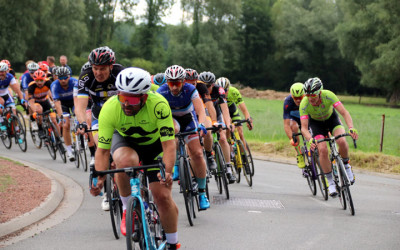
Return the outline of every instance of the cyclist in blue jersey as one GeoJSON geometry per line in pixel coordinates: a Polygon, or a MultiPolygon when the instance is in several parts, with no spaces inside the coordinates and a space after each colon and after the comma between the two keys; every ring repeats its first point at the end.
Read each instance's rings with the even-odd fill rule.
{"type": "Polygon", "coordinates": [[[70,129],[70,112],[74,112],[74,100],[73,98],[74,86],[78,84],[78,80],[76,78],[70,77],[70,72],[68,68],[64,67],[60,67],[57,71],[58,79],[51,84],[51,90],[57,113],[58,117],[62,120],[63,132],[63,136],[67,151],[67,154],[70,161],[74,161],[75,160],[73,151],[72,150],[71,134],[70,129]]]}
{"type": "MultiPolygon", "coordinates": [[[[195,86],[184,82],[186,72],[184,68],[178,65],[174,65],[167,68],[165,72],[165,77],[168,83],[163,85],[156,91],[167,99],[171,108],[174,121],[175,133],[180,131],[185,132],[197,130],[197,128],[201,128],[201,136],[208,132],[206,131],[204,124],[206,117],[203,105],[195,86]]],[[[209,201],[206,195],[206,164],[203,155],[203,151],[199,139],[198,134],[194,134],[185,137],[185,141],[188,147],[188,150],[199,188],[199,201],[200,209],[206,209],[210,207],[209,201]]]]}
{"type": "Polygon", "coordinates": [[[302,100],[305,94],[304,93],[303,84],[299,82],[292,84],[290,91],[290,95],[287,96],[284,101],[283,110],[284,129],[286,134],[290,140],[291,145],[294,146],[297,154],[297,164],[299,168],[303,169],[305,166],[304,158],[300,150],[299,140],[298,136],[295,143],[292,137],[292,133],[297,133],[301,127],[300,118],[299,107],[302,100]]]}
{"type": "Polygon", "coordinates": [[[33,62],[32,62],[27,65],[28,72],[24,73],[21,77],[21,90],[23,91],[24,97],[27,97],[28,95],[28,86],[33,80],[34,82],[33,76],[34,72],[38,70],[39,70],[39,66],[37,63],[33,62]]]}
{"type": "MultiPolygon", "coordinates": [[[[12,97],[9,92],[8,87],[11,87],[14,92],[18,95],[21,100],[21,104],[25,104],[25,101],[17,83],[16,80],[12,74],[6,72],[9,70],[7,63],[1,62],[0,65],[0,113],[2,113],[5,107],[12,107],[14,113],[16,116],[15,104],[12,97]]],[[[3,124],[2,126],[3,119],[1,115],[0,118],[0,127],[3,132],[7,129],[3,124]]],[[[15,128],[18,129],[18,127],[15,128]]]]}

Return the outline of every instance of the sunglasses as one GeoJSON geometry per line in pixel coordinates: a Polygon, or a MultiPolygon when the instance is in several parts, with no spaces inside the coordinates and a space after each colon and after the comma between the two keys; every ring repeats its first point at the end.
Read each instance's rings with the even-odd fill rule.
{"type": "Polygon", "coordinates": [[[65,80],[68,79],[68,76],[63,76],[58,78],[61,80],[65,80]]]}
{"type": "Polygon", "coordinates": [[[293,99],[297,101],[300,101],[304,98],[302,97],[293,97],[293,99]]]}
{"type": "Polygon", "coordinates": [[[181,87],[183,84],[183,82],[181,81],[167,81],[168,86],[171,87],[175,86],[177,87],[181,87]]]}
{"type": "Polygon", "coordinates": [[[318,94],[306,94],[307,97],[311,97],[314,98],[318,96],[318,94]]]}
{"type": "Polygon", "coordinates": [[[142,97],[145,95],[127,95],[121,92],[121,93],[118,94],[118,98],[119,102],[123,104],[127,104],[132,106],[139,105],[141,103],[142,97]]]}

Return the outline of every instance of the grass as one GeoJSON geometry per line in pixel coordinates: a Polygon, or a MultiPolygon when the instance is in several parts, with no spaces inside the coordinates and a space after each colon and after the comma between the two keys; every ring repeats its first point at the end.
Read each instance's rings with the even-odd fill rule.
{"type": "MultiPolygon", "coordinates": [[[[400,135],[398,127],[400,123],[400,113],[398,109],[383,107],[367,106],[358,104],[348,103],[343,99],[344,105],[351,115],[353,120],[354,126],[358,129],[360,137],[357,143],[358,149],[353,149],[350,137],[348,139],[352,162],[355,166],[379,172],[383,172],[400,173],[400,135]],[[379,153],[382,121],[382,113],[386,116],[385,124],[383,146],[383,152],[379,153]]],[[[254,128],[252,132],[244,128],[245,136],[251,143],[253,150],[265,154],[272,154],[284,157],[295,157],[295,152],[291,146],[283,128],[283,100],[273,100],[244,98],[245,102],[254,121],[254,128]]]]}

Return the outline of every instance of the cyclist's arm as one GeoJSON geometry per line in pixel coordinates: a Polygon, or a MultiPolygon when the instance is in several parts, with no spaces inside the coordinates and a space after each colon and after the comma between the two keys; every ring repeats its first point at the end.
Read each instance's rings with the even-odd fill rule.
{"type": "Polygon", "coordinates": [[[165,165],[166,171],[167,172],[171,174],[172,174],[172,170],[175,163],[176,151],[176,144],[174,138],[173,140],[169,140],[161,142],[163,150],[163,161],[165,165]]]}
{"type": "Polygon", "coordinates": [[[221,103],[219,104],[221,109],[224,120],[225,123],[227,127],[230,127],[231,125],[231,120],[228,107],[227,104],[228,103],[221,103]]]}
{"type": "Polygon", "coordinates": [[[251,127],[249,127],[250,131],[253,127],[253,125],[252,120],[248,111],[247,107],[244,102],[243,102],[239,104],[239,108],[242,112],[245,117],[245,119],[249,119],[250,121],[251,127]]]}
{"type": "Polygon", "coordinates": [[[217,117],[215,108],[212,101],[211,102],[211,98],[210,95],[206,95],[205,98],[209,100],[207,101],[205,101],[205,105],[207,109],[212,121],[215,122],[217,121],[217,117]]]}
{"type": "Polygon", "coordinates": [[[309,119],[307,118],[301,118],[301,132],[303,135],[305,139],[305,140],[309,141],[312,137],[308,129],[309,121],[309,119]]]}
{"type": "Polygon", "coordinates": [[[198,116],[199,123],[200,123],[204,124],[205,120],[205,111],[204,107],[200,98],[198,97],[199,98],[194,98],[192,101],[195,111],[198,116]]]}
{"type": "Polygon", "coordinates": [[[15,92],[13,93],[16,93],[20,99],[20,100],[24,99],[22,93],[20,89],[19,84],[15,83],[16,84],[10,84],[11,89],[15,92]]]}
{"type": "MultiPolygon", "coordinates": [[[[292,139],[292,131],[290,125],[290,119],[284,119],[284,128],[285,132],[289,139],[292,139]]],[[[308,123],[308,120],[307,121],[308,123]]]]}
{"type": "MultiPolygon", "coordinates": [[[[104,149],[99,147],[96,149],[95,158],[95,167],[96,171],[103,171],[108,169],[109,160],[110,154],[110,149],[104,149]]],[[[104,181],[106,176],[104,176],[100,178],[100,177],[97,179],[104,181]]]]}
{"type": "Polygon", "coordinates": [[[86,108],[88,105],[88,96],[78,96],[76,99],[76,103],[74,103],[75,107],[75,112],[77,119],[79,123],[82,123],[86,121],[86,108]]]}
{"type": "Polygon", "coordinates": [[[63,114],[61,105],[61,101],[59,100],[55,100],[55,104],[54,102],[56,110],[56,111],[59,117],[61,117],[62,113],[63,114]]]}
{"type": "Polygon", "coordinates": [[[348,128],[353,128],[353,122],[351,116],[347,110],[345,108],[343,104],[341,104],[335,107],[335,108],[342,116],[345,120],[346,124],[347,124],[348,128]]]}

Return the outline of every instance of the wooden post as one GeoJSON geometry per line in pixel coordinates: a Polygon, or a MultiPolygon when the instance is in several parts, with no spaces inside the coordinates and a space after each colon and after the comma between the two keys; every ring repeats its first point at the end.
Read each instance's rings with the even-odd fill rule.
{"type": "Polygon", "coordinates": [[[385,114],[383,114],[382,117],[382,125],[381,132],[380,147],[380,152],[382,152],[383,146],[384,131],[385,119],[385,114]]]}

